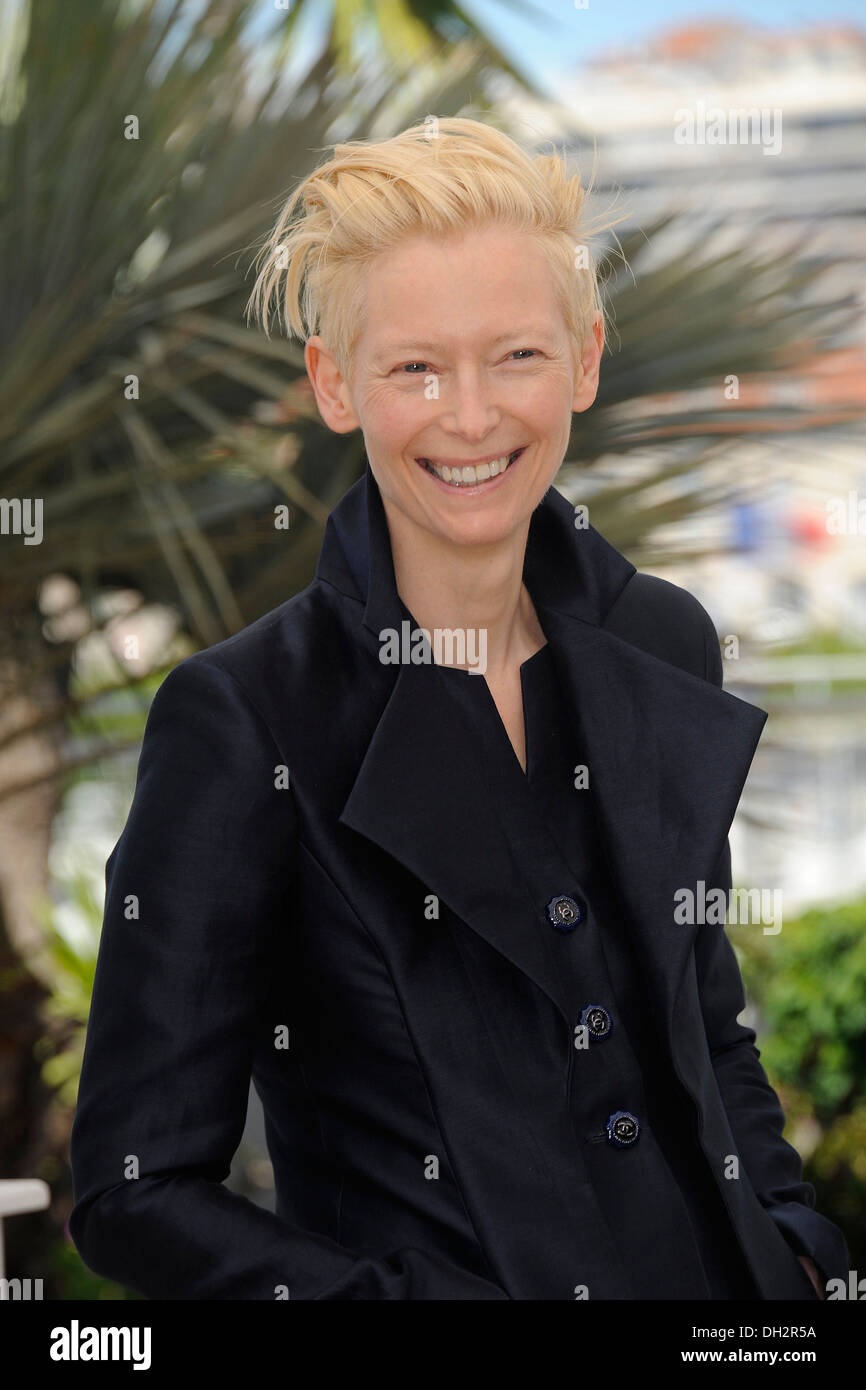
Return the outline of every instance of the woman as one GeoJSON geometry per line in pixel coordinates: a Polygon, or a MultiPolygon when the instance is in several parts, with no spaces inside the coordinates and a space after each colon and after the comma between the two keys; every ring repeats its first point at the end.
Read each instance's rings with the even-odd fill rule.
{"type": "Polygon", "coordinates": [[[708,614],[686,591],[636,572],[552,486],[568,445],[572,412],[588,410],[596,394],[604,330],[594,273],[582,254],[584,190],[555,157],[532,159],[501,133],[457,118],[414,128],[381,143],[343,145],[294,192],[271,235],[251,301],[266,328],[275,293],[300,336],[321,416],[336,433],[362,429],[369,467],[330,516],[313,584],[241,633],[181,663],[162,684],[150,712],[130,818],[108,864],[106,908],[72,1148],[76,1200],[69,1229],[89,1266],[151,1297],[267,1299],[816,1299],[825,1279],[848,1272],[843,1235],[818,1212],[749,1030],[736,1022],[745,1001],[734,955],[720,922],[682,923],[682,889],[730,891],[729,828],[766,714],[722,691],[720,650],[708,614]],[[251,1073],[264,1106],[278,1202],[274,1215],[222,1187],[243,1128],[251,1073]]]}

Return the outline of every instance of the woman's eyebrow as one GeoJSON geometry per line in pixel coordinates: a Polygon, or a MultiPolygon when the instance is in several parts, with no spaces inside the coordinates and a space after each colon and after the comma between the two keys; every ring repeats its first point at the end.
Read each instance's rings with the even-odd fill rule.
{"type": "MultiPolygon", "coordinates": [[[[443,344],[422,340],[404,340],[394,343],[387,343],[379,350],[385,353],[419,350],[428,351],[437,351],[442,348],[443,344]]],[[[547,336],[547,329],[537,325],[523,326],[509,329],[498,335],[489,342],[492,347],[508,339],[529,335],[536,337],[547,336]]]]}

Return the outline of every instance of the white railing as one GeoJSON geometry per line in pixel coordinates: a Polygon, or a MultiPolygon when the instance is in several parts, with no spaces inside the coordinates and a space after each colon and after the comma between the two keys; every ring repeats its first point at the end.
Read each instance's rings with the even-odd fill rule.
{"type": "Polygon", "coordinates": [[[725,684],[770,685],[784,683],[798,684],[827,683],[834,681],[866,681],[866,653],[833,653],[754,657],[725,661],[725,684]]]}

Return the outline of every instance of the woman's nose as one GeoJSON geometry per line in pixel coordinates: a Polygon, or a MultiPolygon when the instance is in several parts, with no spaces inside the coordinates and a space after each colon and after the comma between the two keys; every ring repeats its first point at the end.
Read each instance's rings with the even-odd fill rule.
{"type": "Polygon", "coordinates": [[[448,413],[453,416],[454,426],[469,443],[481,442],[501,418],[502,408],[493,383],[487,382],[480,370],[453,379],[450,399],[446,396],[445,403],[448,413]]]}

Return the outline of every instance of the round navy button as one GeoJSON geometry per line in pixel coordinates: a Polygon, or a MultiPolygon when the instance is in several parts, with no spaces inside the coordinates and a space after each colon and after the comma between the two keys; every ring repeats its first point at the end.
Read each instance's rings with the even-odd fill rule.
{"type": "Polygon", "coordinates": [[[579,1022],[586,1027],[590,1039],[601,1040],[609,1035],[613,1026],[611,1016],[607,1010],[600,1005],[590,1004],[583,1008],[580,1015],[579,1022]]]}
{"type": "Polygon", "coordinates": [[[581,922],[583,914],[581,908],[574,899],[566,895],[557,895],[547,904],[547,916],[552,925],[558,930],[569,931],[575,928],[581,922]]]}
{"type": "Polygon", "coordinates": [[[606,1124],[607,1135],[609,1142],[618,1147],[624,1147],[629,1146],[637,1140],[640,1127],[637,1118],[629,1112],[615,1111],[609,1117],[606,1124]]]}

